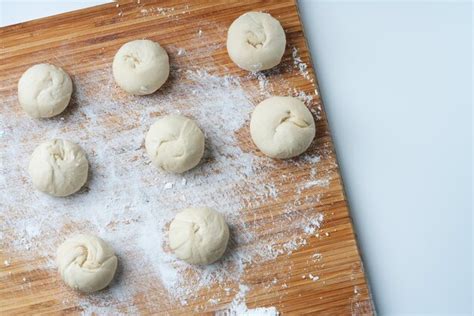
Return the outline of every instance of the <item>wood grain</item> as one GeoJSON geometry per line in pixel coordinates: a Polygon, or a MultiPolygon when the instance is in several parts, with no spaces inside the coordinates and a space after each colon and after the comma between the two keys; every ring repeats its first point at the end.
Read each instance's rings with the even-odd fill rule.
{"type": "MultiPolygon", "coordinates": [[[[303,215],[318,211],[324,214],[324,224],[318,233],[309,237],[306,244],[289,254],[282,254],[274,260],[249,267],[243,277],[251,289],[246,296],[246,302],[249,307],[275,306],[282,315],[370,315],[375,313],[349,213],[325,112],[319,97],[317,83],[295,0],[271,1],[213,1],[199,0],[190,2],[178,0],[140,1],[112,3],[1,28],[0,33],[0,97],[11,100],[16,94],[17,80],[28,67],[36,63],[49,62],[65,68],[73,77],[80,77],[99,69],[109,69],[116,50],[125,42],[139,38],[155,39],[164,47],[183,47],[188,51],[201,49],[211,45],[220,44],[210,56],[195,54],[192,62],[197,66],[215,63],[214,74],[240,76],[245,87],[258,87],[258,79],[235,66],[229,58],[222,42],[225,38],[225,31],[235,18],[248,11],[265,11],[278,18],[286,31],[288,44],[282,64],[275,70],[264,72],[268,80],[282,80],[297,90],[313,96],[311,107],[317,119],[317,137],[310,151],[321,155],[317,171],[331,180],[327,186],[308,188],[302,195],[319,197],[296,207],[303,215]],[[307,75],[303,75],[293,64],[292,51],[294,47],[307,67],[307,75]],[[196,32],[200,28],[208,35],[196,41],[196,32]],[[310,272],[320,277],[317,283],[306,277],[310,272]],[[312,260],[315,252],[322,254],[320,260],[312,260]]],[[[0,315],[36,314],[79,314],[82,308],[76,305],[77,294],[63,286],[54,269],[37,269],[44,258],[36,256],[33,249],[27,258],[16,252],[14,248],[1,245],[0,254],[0,315]],[[4,259],[19,258],[10,265],[3,265],[4,259]]],[[[165,303],[160,310],[149,304],[149,298],[167,300],[166,296],[156,293],[140,295],[120,306],[133,305],[140,314],[173,314],[208,313],[225,308],[233,297],[225,298],[216,305],[205,304],[213,294],[213,289],[202,293],[202,297],[186,306],[165,303]]],[[[276,232],[273,225],[282,214],[283,204],[294,200],[294,180],[279,183],[280,196],[267,204],[252,210],[252,220],[257,221],[262,235],[276,232]]],[[[309,170],[308,165],[294,163],[277,163],[279,168],[265,172],[269,180],[278,173],[292,174],[302,182],[309,170]]],[[[247,126],[238,133],[240,145],[245,151],[260,155],[250,140],[247,126]]],[[[12,216],[19,206],[4,204],[0,195],[1,216],[12,216]]],[[[0,221],[2,234],[8,236],[12,232],[0,221]]],[[[273,93],[287,94],[287,88],[275,87],[273,93]]],[[[264,98],[260,95],[254,95],[255,105],[264,98]]],[[[14,105],[17,115],[23,115],[18,105],[14,105]]],[[[171,63],[179,61],[170,53],[171,63]]],[[[281,244],[287,241],[283,233],[281,244]]]]}

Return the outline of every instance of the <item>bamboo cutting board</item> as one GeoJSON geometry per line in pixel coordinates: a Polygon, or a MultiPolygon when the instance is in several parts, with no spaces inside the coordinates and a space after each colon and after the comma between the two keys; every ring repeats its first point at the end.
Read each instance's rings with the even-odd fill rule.
{"type": "Polygon", "coordinates": [[[156,1],[134,0],[108,4],[6,27],[0,29],[0,94],[2,101],[0,112],[0,138],[2,178],[0,182],[0,314],[161,314],[202,314],[226,311],[234,314],[278,311],[282,315],[320,314],[335,315],[369,315],[375,313],[350,217],[325,113],[323,108],[295,0],[273,1],[194,1],[166,0],[156,1]],[[212,270],[195,270],[169,259],[166,238],[148,233],[156,229],[164,234],[175,207],[207,200],[215,208],[233,210],[226,214],[232,230],[232,241],[227,256],[212,270]],[[302,157],[286,161],[276,161],[263,157],[252,144],[248,130],[248,120],[251,108],[270,95],[293,95],[303,100],[315,115],[317,131],[314,143],[302,157]],[[208,154],[200,167],[181,180],[163,175],[153,169],[144,154],[142,135],[157,116],[177,110],[194,118],[207,132],[208,154]],[[75,293],[62,284],[53,263],[55,246],[70,234],[79,231],[95,232],[111,242],[118,254],[121,265],[116,279],[109,288],[98,294],[86,296],[75,293]],[[92,176],[85,188],[70,199],[50,199],[33,190],[26,172],[29,154],[40,141],[61,134],[73,138],[85,148],[91,164],[92,176]],[[252,75],[236,67],[228,57],[225,47],[226,31],[234,19],[248,11],[269,12],[281,22],[287,37],[287,48],[281,65],[272,70],[252,75]],[[168,51],[172,68],[170,78],[164,87],[152,96],[142,97],[127,96],[115,86],[110,75],[111,63],[116,50],[125,42],[140,38],[156,40],[168,51]],[[72,76],[75,91],[70,105],[64,114],[49,120],[33,121],[21,111],[16,98],[16,84],[22,73],[32,64],[48,62],[64,68],[72,76]],[[110,163],[117,179],[143,179],[129,185],[106,186],[110,163]],[[125,205],[122,197],[129,195],[135,200],[125,205]],[[135,188],[148,197],[138,197],[131,190],[135,188]],[[123,167],[121,163],[137,169],[141,174],[123,167]],[[147,260],[142,257],[158,248],[147,260]],[[116,139],[133,144],[115,144],[116,139]],[[143,250],[135,250],[134,243],[140,244],[143,250]],[[156,213],[152,205],[164,208],[156,213]],[[156,237],[156,246],[148,240],[156,237]],[[97,204],[97,214],[90,211],[97,204]],[[109,210],[123,207],[115,213],[109,210]]]}

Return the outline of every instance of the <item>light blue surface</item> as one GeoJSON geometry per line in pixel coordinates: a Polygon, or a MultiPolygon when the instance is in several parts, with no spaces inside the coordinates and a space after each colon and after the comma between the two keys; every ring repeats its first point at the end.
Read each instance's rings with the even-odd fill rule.
{"type": "Polygon", "coordinates": [[[471,13],[470,3],[412,2],[385,3],[377,2],[326,2],[301,0],[301,13],[325,104],[356,228],[378,311],[382,315],[390,314],[425,313],[449,314],[458,313],[471,314],[472,305],[472,140],[471,13]]]}
{"type": "MultiPolygon", "coordinates": [[[[378,311],[382,315],[421,314],[472,314],[472,251],[473,247],[472,222],[472,31],[471,19],[472,8],[469,2],[432,2],[320,1],[300,0],[300,10],[319,80],[362,251],[378,311]]],[[[5,25],[83,7],[100,1],[1,1],[1,24],[5,25]]]]}

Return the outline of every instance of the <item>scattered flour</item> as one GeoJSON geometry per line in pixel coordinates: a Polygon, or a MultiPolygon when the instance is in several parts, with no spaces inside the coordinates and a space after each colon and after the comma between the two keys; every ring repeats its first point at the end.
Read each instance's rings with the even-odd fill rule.
{"type": "Polygon", "coordinates": [[[235,296],[227,310],[221,311],[216,311],[216,316],[279,316],[278,310],[274,307],[267,307],[269,308],[262,307],[253,309],[249,309],[246,304],[245,299],[246,294],[250,289],[249,287],[244,285],[240,285],[238,293],[235,296]]]}
{"type": "MultiPolygon", "coordinates": [[[[169,7],[142,7],[139,11],[140,15],[138,16],[154,16],[158,15],[169,18],[173,19],[173,20],[177,21],[180,15],[189,14],[190,14],[189,7],[189,5],[183,5],[185,6],[169,7]]],[[[137,4],[140,5],[140,4],[139,0],[137,0],[137,4]]],[[[140,6],[137,7],[140,8],[140,6]]]]}
{"type": "Polygon", "coordinates": [[[184,56],[186,54],[186,50],[183,48],[179,48],[177,54],[179,56],[184,56]]]}
{"type": "Polygon", "coordinates": [[[315,275],[314,275],[310,273],[309,275],[308,275],[310,279],[314,282],[318,281],[320,278],[319,276],[315,275]]]}
{"type": "Polygon", "coordinates": [[[299,55],[298,49],[297,47],[293,47],[292,50],[292,55],[293,59],[294,67],[298,69],[300,74],[306,79],[312,82],[313,82],[313,80],[309,74],[308,67],[306,63],[304,63],[299,55]]]}
{"type": "Polygon", "coordinates": [[[156,8],[142,9],[141,8],[140,13],[145,16],[149,15],[153,15],[157,14],[165,16],[170,16],[174,14],[175,8],[173,7],[154,7],[156,8]]]}
{"type": "MultiPolygon", "coordinates": [[[[277,90],[264,72],[251,75],[257,79],[254,86],[236,76],[219,76],[212,73],[212,69],[197,69],[191,66],[172,70],[171,79],[159,92],[145,98],[124,95],[115,85],[109,68],[74,77],[75,91],[70,108],[60,117],[49,120],[33,120],[15,112],[16,96],[4,101],[7,105],[0,118],[0,171],[3,175],[0,179],[0,215],[2,247],[20,257],[22,252],[39,259],[41,264],[30,269],[43,269],[55,273],[54,255],[57,247],[68,235],[80,232],[95,233],[111,243],[120,259],[119,274],[108,290],[93,296],[79,296],[71,292],[62,299],[64,306],[73,306],[78,303],[84,314],[105,314],[138,313],[132,302],[140,295],[147,306],[156,310],[170,310],[177,303],[186,306],[204,297],[210,297],[205,305],[196,307],[201,310],[223,308],[231,301],[227,315],[279,315],[275,307],[248,309],[244,299],[251,288],[243,280],[247,269],[254,264],[265,263],[281,255],[288,255],[309,243],[307,239],[317,233],[323,222],[323,215],[313,207],[319,200],[320,189],[328,185],[330,176],[318,169],[322,154],[313,149],[299,158],[289,161],[275,161],[258,155],[245,143],[249,138],[244,132],[257,99],[261,100],[277,90]],[[221,261],[206,267],[191,266],[174,258],[167,244],[167,227],[178,210],[188,206],[211,206],[222,212],[232,230],[229,250],[221,261]],[[32,189],[26,169],[30,154],[39,142],[55,137],[68,139],[80,144],[88,154],[91,172],[89,181],[79,193],[65,198],[53,198],[32,189]],[[144,149],[144,134],[159,115],[178,113],[194,118],[206,135],[206,149],[201,165],[182,175],[162,173],[151,165],[144,149]],[[283,171],[293,164],[308,172],[300,176],[295,188],[296,175],[283,171]],[[284,195],[294,196],[294,200],[276,207],[284,195]]],[[[284,91],[299,98],[309,106],[315,97],[287,86],[284,91]]],[[[171,7],[140,10],[143,15],[152,14],[171,15],[175,12],[171,7]]],[[[292,55],[300,72],[305,70],[295,48],[292,55]]],[[[193,55],[180,48],[176,55],[191,59],[193,55]]],[[[268,286],[279,286],[271,279],[268,286]]],[[[205,36],[200,28],[197,36],[205,36]]]]}

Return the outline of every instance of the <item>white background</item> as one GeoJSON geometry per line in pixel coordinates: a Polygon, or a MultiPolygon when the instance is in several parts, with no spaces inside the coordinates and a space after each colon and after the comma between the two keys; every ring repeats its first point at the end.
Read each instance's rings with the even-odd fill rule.
{"type": "MultiPolygon", "coordinates": [[[[320,1],[300,0],[300,10],[329,119],[365,265],[378,311],[381,315],[420,314],[471,314],[473,298],[472,167],[472,5],[467,1],[320,1]]],[[[101,1],[0,1],[2,26],[105,2],[101,1]]]]}

